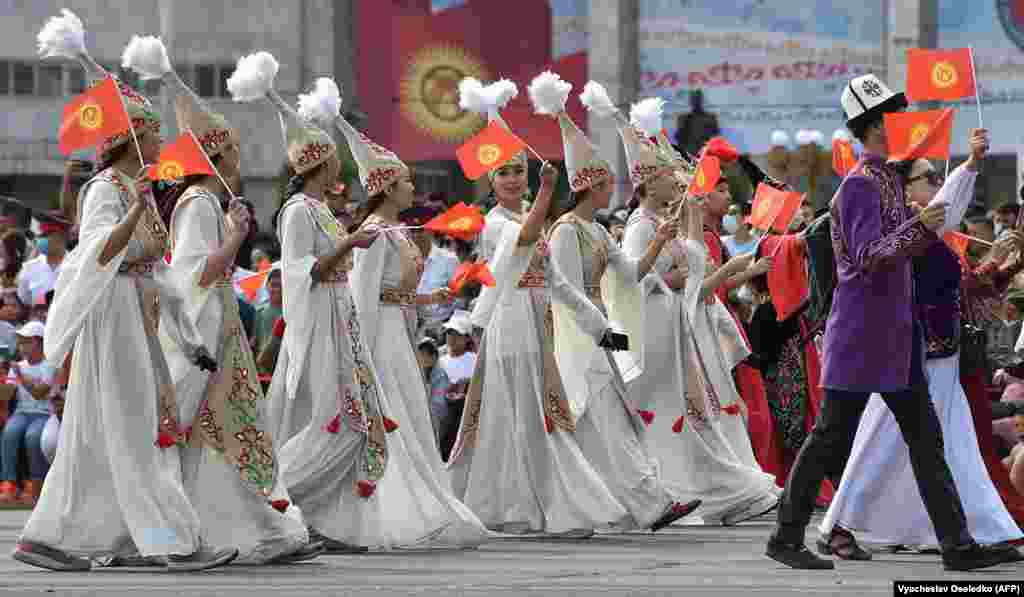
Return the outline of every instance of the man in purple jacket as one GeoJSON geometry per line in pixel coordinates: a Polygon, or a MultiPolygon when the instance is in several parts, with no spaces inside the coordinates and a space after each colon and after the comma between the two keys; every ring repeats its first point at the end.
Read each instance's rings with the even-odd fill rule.
{"type": "MultiPolygon", "coordinates": [[[[871,393],[880,393],[900,426],[923,500],[942,547],[945,569],[964,570],[982,568],[1016,559],[1014,553],[980,548],[969,534],[960,498],[944,456],[941,428],[929,396],[924,370],[923,335],[916,315],[911,258],[939,240],[935,232],[944,223],[945,209],[943,205],[929,206],[915,215],[905,202],[902,179],[886,164],[887,144],[882,114],[904,110],[907,104],[904,94],[894,94],[873,74],[851,80],[841,98],[849,130],[864,144],[864,156],[843,182],[831,204],[831,235],[837,267],[837,283],[824,337],[822,383],[826,393],[815,427],[805,442],[789,475],[780,506],[777,525],[768,543],[766,555],[792,568],[833,569],[833,561],[817,557],[804,546],[804,538],[821,482],[827,476],[838,482],[850,453],[860,419],[871,393]]],[[[871,557],[853,543],[850,551],[861,560],[871,557]]]]}

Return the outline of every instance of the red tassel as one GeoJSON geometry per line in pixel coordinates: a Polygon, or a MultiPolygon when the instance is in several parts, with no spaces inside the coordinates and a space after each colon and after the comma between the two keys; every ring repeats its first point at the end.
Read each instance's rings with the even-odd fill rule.
{"type": "Polygon", "coordinates": [[[398,423],[388,417],[384,416],[383,419],[383,424],[384,428],[387,433],[391,433],[399,427],[398,423]]]}
{"type": "Polygon", "coordinates": [[[685,422],[684,417],[680,415],[674,423],[671,430],[675,433],[681,433],[683,430],[685,422]]]}
{"type": "Polygon", "coordinates": [[[722,410],[729,415],[737,415],[741,413],[740,407],[738,403],[734,403],[727,406],[722,410]]]}
{"type": "Polygon", "coordinates": [[[359,496],[363,498],[367,498],[371,497],[374,493],[376,488],[376,484],[372,481],[366,480],[361,480],[357,482],[357,492],[359,496]]]}
{"type": "Polygon", "coordinates": [[[644,422],[648,427],[652,423],[655,417],[655,413],[653,411],[643,410],[639,410],[638,414],[644,422]]]}
{"type": "Polygon", "coordinates": [[[326,426],[324,430],[330,433],[335,434],[339,433],[341,426],[341,420],[340,415],[336,415],[326,426]]]}
{"type": "Polygon", "coordinates": [[[289,500],[282,499],[279,499],[271,501],[271,506],[276,510],[282,513],[286,512],[290,504],[289,500]]]}
{"type": "Polygon", "coordinates": [[[546,432],[550,434],[554,432],[554,424],[551,418],[545,415],[544,419],[546,432]]]}
{"type": "Polygon", "coordinates": [[[166,432],[159,432],[157,442],[155,444],[161,448],[168,448],[175,445],[177,442],[177,438],[171,434],[166,432]]]}
{"type": "Polygon", "coordinates": [[[272,330],[272,335],[277,338],[282,338],[284,334],[285,330],[285,322],[283,318],[277,318],[274,323],[272,330]]]}

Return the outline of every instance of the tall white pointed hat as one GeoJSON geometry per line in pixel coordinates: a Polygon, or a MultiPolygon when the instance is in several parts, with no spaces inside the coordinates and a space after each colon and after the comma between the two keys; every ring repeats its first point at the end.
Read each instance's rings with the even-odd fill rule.
{"type": "MultiPolygon", "coordinates": [[[[110,77],[114,78],[118,86],[134,131],[137,136],[147,130],[159,131],[161,119],[150,100],[122,82],[98,64],[90,55],[85,44],[85,32],[83,22],[70,10],[62,9],[62,15],[49,18],[37,35],[38,53],[43,58],[59,57],[79,61],[94,84],[110,77]]],[[[105,160],[112,150],[131,141],[132,135],[129,130],[104,139],[97,148],[97,154],[100,160],[105,160]]]]}
{"type": "Polygon", "coordinates": [[[331,136],[310,121],[301,117],[272,87],[279,69],[279,64],[271,54],[263,51],[240,58],[234,72],[227,82],[228,89],[235,101],[248,102],[266,98],[278,108],[283,130],[284,142],[289,164],[296,173],[301,175],[310,171],[324,163],[338,151],[331,136]]]}
{"type": "Polygon", "coordinates": [[[696,166],[694,161],[686,158],[671,144],[662,125],[665,101],[660,97],[645,98],[632,105],[630,112],[630,121],[634,128],[650,138],[655,139],[655,146],[658,153],[660,162],[669,164],[673,171],[678,191],[683,192],[690,183],[696,166]]]}
{"type": "Polygon", "coordinates": [[[594,81],[588,81],[579,99],[589,111],[600,117],[614,118],[623,143],[629,169],[629,175],[634,188],[644,184],[659,175],[671,171],[672,166],[645,133],[631,123],[612,102],[604,86],[594,81]]]}
{"type": "MultiPolygon", "coordinates": [[[[500,114],[500,110],[506,107],[511,100],[518,96],[518,89],[515,83],[505,78],[485,86],[478,80],[470,76],[461,80],[459,84],[459,106],[464,110],[487,116],[489,123],[497,123],[505,129],[512,131],[500,114]]],[[[502,165],[518,164],[525,167],[528,163],[528,155],[524,149],[502,165]]],[[[492,181],[497,171],[496,167],[488,172],[488,176],[492,181]]]]}
{"type": "Polygon", "coordinates": [[[358,168],[360,180],[369,197],[373,197],[387,190],[403,176],[409,173],[409,168],[395,153],[375,143],[349,123],[340,113],[341,100],[340,90],[335,82],[330,78],[322,77],[317,79],[311,93],[300,95],[299,102],[299,113],[303,118],[326,125],[334,124],[344,136],[358,168]]]}
{"type": "Polygon", "coordinates": [[[564,81],[555,73],[547,71],[534,78],[529,87],[529,94],[537,114],[555,116],[558,120],[562,135],[564,156],[571,192],[579,192],[589,188],[602,181],[612,177],[611,165],[599,156],[596,146],[592,143],[566,113],[565,107],[572,85],[564,81]]]}
{"type": "Polygon", "coordinates": [[[180,78],[171,65],[166,47],[160,39],[152,36],[133,36],[123,53],[122,66],[138,73],[142,79],[162,79],[176,89],[175,111],[179,132],[192,131],[202,149],[211,160],[220,154],[222,150],[232,142],[238,143],[239,139],[237,132],[222,115],[214,111],[180,78]]]}

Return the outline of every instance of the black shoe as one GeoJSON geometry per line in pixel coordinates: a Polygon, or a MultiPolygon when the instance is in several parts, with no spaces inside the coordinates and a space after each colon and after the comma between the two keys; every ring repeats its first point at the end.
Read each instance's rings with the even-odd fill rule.
{"type": "Polygon", "coordinates": [[[1001,563],[1011,563],[1024,561],[1024,554],[1021,554],[1017,548],[1011,545],[1001,544],[997,545],[987,546],[983,549],[996,553],[1001,554],[1004,559],[1001,563]]]}
{"type": "Polygon", "coordinates": [[[31,565],[55,571],[75,571],[82,572],[91,570],[91,563],[88,559],[70,555],[60,550],[43,545],[34,543],[23,542],[18,544],[12,555],[13,559],[31,565]]]}
{"type": "Polygon", "coordinates": [[[858,561],[868,561],[872,559],[872,554],[861,547],[857,542],[853,534],[840,526],[835,526],[831,532],[827,541],[822,538],[817,540],[816,544],[819,554],[835,556],[840,559],[858,561]]]}
{"type": "Polygon", "coordinates": [[[281,555],[267,562],[267,564],[290,564],[312,560],[327,552],[325,544],[321,541],[317,541],[308,543],[295,551],[281,555]]]}
{"type": "Polygon", "coordinates": [[[693,500],[687,503],[673,502],[663,516],[656,521],[650,528],[651,532],[656,532],[682,518],[690,514],[698,508],[702,502],[701,500],[693,500]]]}
{"type": "MultiPolygon", "coordinates": [[[[1015,557],[1019,557],[1019,553],[1011,553],[1010,550],[984,548],[976,544],[971,544],[963,548],[957,548],[944,551],[942,555],[944,570],[967,571],[986,568],[1013,561],[1015,557]]],[[[1016,552],[1016,548],[1011,550],[1016,552]]]]}
{"type": "Polygon", "coordinates": [[[773,539],[768,542],[765,554],[769,557],[791,568],[798,569],[829,570],[834,569],[834,563],[830,560],[820,558],[814,554],[802,544],[789,544],[773,539]]]}

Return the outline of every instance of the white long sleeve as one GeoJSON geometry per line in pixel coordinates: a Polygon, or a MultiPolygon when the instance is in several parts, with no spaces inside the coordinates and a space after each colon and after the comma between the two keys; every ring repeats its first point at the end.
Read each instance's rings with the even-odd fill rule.
{"type": "Polygon", "coordinates": [[[966,163],[956,167],[929,204],[943,202],[947,203],[945,223],[938,232],[940,235],[953,230],[957,230],[972,200],[978,173],[966,168],[966,163]]]}

